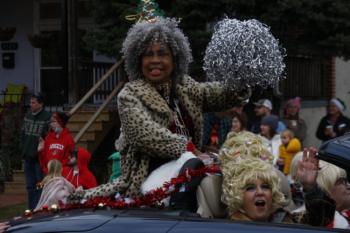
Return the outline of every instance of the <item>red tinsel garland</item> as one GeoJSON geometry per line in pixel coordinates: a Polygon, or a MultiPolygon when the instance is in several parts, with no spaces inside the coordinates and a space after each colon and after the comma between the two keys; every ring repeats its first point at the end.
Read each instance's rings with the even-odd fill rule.
{"type": "MultiPolygon", "coordinates": [[[[97,197],[90,199],[83,203],[71,204],[67,204],[59,203],[59,209],[62,210],[76,209],[87,208],[103,208],[108,207],[112,209],[122,209],[134,207],[146,207],[159,205],[162,200],[168,197],[173,193],[179,191],[175,186],[191,181],[192,178],[195,177],[205,176],[207,174],[220,173],[221,171],[218,165],[212,165],[208,166],[194,170],[192,169],[188,169],[177,177],[172,179],[168,182],[164,183],[162,187],[155,189],[140,197],[134,198],[125,198],[127,199],[120,198],[116,199],[109,197],[97,197]]],[[[44,206],[41,211],[36,212],[44,212],[52,210],[48,207],[44,206]]]]}

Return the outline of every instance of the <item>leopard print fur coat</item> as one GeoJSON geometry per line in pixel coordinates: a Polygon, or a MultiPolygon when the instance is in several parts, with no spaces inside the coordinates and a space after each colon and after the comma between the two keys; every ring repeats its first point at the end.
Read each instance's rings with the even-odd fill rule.
{"type": "MultiPolygon", "coordinates": [[[[88,199],[97,196],[108,196],[118,193],[131,197],[135,197],[140,195],[140,186],[148,175],[150,157],[157,157],[173,159],[177,158],[186,151],[187,139],[183,136],[171,132],[168,128],[173,120],[173,113],[165,100],[151,84],[143,80],[136,80],[126,84],[118,96],[118,107],[121,123],[123,133],[121,141],[126,142],[123,149],[125,152],[121,159],[122,175],[113,182],[101,185],[95,188],[85,191],[84,198],[88,199]]],[[[193,121],[195,132],[194,138],[192,140],[197,148],[201,148],[203,121],[203,112],[215,112],[227,109],[236,103],[250,96],[244,91],[244,97],[224,88],[222,84],[215,82],[199,83],[186,75],[177,85],[177,93],[178,99],[187,110],[193,121]]]]}

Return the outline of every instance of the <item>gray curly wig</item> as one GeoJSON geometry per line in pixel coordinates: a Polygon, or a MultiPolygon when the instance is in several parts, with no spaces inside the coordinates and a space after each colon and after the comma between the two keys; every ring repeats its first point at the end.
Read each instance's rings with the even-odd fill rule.
{"type": "Polygon", "coordinates": [[[184,34],[181,29],[179,29],[177,20],[172,18],[160,18],[154,22],[140,22],[133,25],[128,32],[122,47],[122,51],[125,61],[125,68],[130,80],[135,80],[143,77],[141,66],[141,56],[150,45],[155,41],[160,42],[161,44],[169,46],[173,56],[174,64],[173,78],[180,80],[188,71],[188,66],[192,59],[191,49],[187,38],[184,34]]]}

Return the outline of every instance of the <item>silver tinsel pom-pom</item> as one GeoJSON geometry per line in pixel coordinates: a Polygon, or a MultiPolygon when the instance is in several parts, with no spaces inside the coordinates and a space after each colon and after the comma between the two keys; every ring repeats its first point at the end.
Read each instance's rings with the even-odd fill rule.
{"type": "Polygon", "coordinates": [[[216,24],[211,40],[207,47],[204,59],[204,69],[210,81],[220,81],[225,83],[228,88],[241,89],[241,88],[258,86],[264,88],[277,85],[279,81],[284,75],[285,66],[283,59],[285,52],[279,45],[278,40],[274,38],[267,26],[256,20],[241,21],[234,19],[224,19],[216,24]]]}

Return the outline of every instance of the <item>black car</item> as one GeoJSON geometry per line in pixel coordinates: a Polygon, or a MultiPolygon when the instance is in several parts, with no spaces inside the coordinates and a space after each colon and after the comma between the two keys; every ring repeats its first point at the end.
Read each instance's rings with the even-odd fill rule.
{"type": "Polygon", "coordinates": [[[343,136],[332,139],[323,143],[319,149],[318,158],[326,161],[342,168],[347,172],[348,179],[350,182],[350,133],[348,133],[343,136]]]}
{"type": "MultiPolygon", "coordinates": [[[[121,233],[125,232],[136,233],[140,232],[147,233],[181,233],[185,232],[192,233],[207,233],[212,232],[219,233],[246,232],[244,233],[263,232],[289,232],[312,233],[329,231],[325,228],[318,228],[295,224],[282,224],[249,222],[235,222],[223,219],[209,219],[201,218],[191,213],[184,212],[159,210],[150,208],[150,209],[105,210],[76,210],[64,211],[57,213],[41,213],[37,214],[33,217],[19,219],[13,222],[11,227],[7,232],[29,233],[60,232],[112,232],[121,233]]],[[[332,230],[335,232],[349,232],[345,230],[332,230]]]]}
{"type": "MultiPolygon", "coordinates": [[[[195,214],[182,211],[171,211],[161,210],[154,208],[146,208],[144,209],[128,209],[124,210],[102,209],[81,209],[67,210],[55,213],[45,212],[38,213],[31,217],[24,217],[11,222],[11,227],[6,232],[31,233],[54,232],[113,232],[120,233],[127,232],[136,233],[140,232],[159,233],[205,233],[210,232],[221,233],[244,232],[242,233],[267,232],[297,232],[304,233],[332,231],[333,232],[350,232],[349,230],[336,229],[330,230],[326,228],[322,228],[296,224],[286,224],[232,221],[224,219],[210,219],[202,218],[195,214]]],[[[348,172],[348,179],[350,176],[350,134],[325,142],[320,148],[318,158],[327,161],[343,168],[348,172]]]]}

